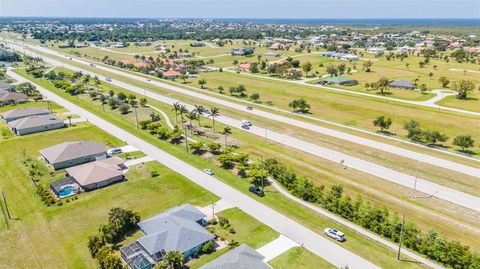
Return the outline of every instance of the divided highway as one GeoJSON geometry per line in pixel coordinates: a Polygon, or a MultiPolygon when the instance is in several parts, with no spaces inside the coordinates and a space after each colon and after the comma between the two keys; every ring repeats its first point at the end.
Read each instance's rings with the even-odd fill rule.
{"type": "MultiPolygon", "coordinates": [[[[239,208],[248,214],[290,238],[337,267],[342,267],[348,265],[349,268],[357,268],[361,269],[370,268],[381,268],[359,256],[341,247],[335,243],[272,209],[250,197],[183,161],[159,149],[155,146],[122,129],[49,91],[36,84],[38,90],[49,99],[82,117],[88,119],[88,121],[121,140],[126,142],[142,151],[149,156],[172,170],[173,170],[225,200],[226,202],[239,208]]],[[[10,71],[7,74],[19,82],[26,82],[28,80],[10,71]]]]}
{"type": "MultiPolygon", "coordinates": [[[[350,141],[373,147],[406,157],[415,159],[466,174],[478,177],[480,173],[479,169],[397,147],[318,126],[260,110],[250,111],[243,106],[217,98],[184,89],[157,81],[147,81],[142,77],[115,69],[99,65],[96,68],[160,87],[236,109],[252,113],[258,116],[291,124],[303,128],[327,134],[350,141]]],[[[262,137],[268,132],[268,139],[331,161],[337,163],[344,161],[344,165],[362,172],[370,174],[408,188],[413,188],[415,177],[363,160],[285,135],[254,126],[248,131],[241,128],[240,121],[220,115],[217,121],[262,137]]],[[[451,189],[419,178],[415,189],[426,194],[435,194],[436,197],[473,210],[480,211],[480,198],[475,196],[451,189]]],[[[172,104],[180,101],[119,81],[114,80],[110,83],[128,90],[168,104],[172,104]]],[[[98,75],[101,80],[105,77],[90,71],[58,61],[43,55],[45,61],[55,66],[62,66],[69,69],[93,75],[98,75]]],[[[58,56],[63,56],[60,53],[39,47],[31,46],[58,56]]],[[[74,59],[83,64],[90,64],[86,61],[74,59]]],[[[189,104],[185,104],[190,110],[194,107],[189,104]]]]}

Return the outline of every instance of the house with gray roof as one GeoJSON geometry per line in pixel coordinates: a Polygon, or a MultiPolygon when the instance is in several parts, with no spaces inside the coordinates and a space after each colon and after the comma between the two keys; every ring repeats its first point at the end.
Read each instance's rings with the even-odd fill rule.
{"type": "Polygon", "coordinates": [[[12,90],[10,89],[14,88],[14,85],[11,84],[3,81],[0,81],[0,90],[7,91],[12,90]]]}
{"type": "Polygon", "coordinates": [[[206,264],[198,269],[271,269],[271,267],[262,260],[266,258],[254,250],[246,244],[243,244],[238,247],[232,250],[212,261],[206,264]]]}
{"type": "Polygon", "coordinates": [[[65,126],[64,121],[57,116],[53,114],[47,114],[49,115],[32,116],[19,119],[12,121],[8,123],[9,126],[15,134],[19,135],[23,135],[40,132],[56,129],[62,128],[65,126]]]}
{"type": "Polygon", "coordinates": [[[47,115],[51,113],[46,109],[42,107],[25,107],[23,108],[15,109],[7,111],[1,114],[2,119],[7,123],[15,120],[27,117],[34,116],[47,115]]]}
{"type": "Polygon", "coordinates": [[[406,80],[393,80],[395,81],[391,81],[389,84],[390,87],[398,88],[409,89],[414,89],[415,85],[413,82],[406,80]]]}
{"type": "Polygon", "coordinates": [[[153,268],[156,263],[162,260],[164,255],[170,251],[178,251],[183,254],[184,258],[187,259],[200,252],[204,244],[214,239],[215,236],[206,230],[203,226],[206,216],[190,204],[186,204],[181,206],[171,209],[164,213],[138,223],[138,226],[145,235],[132,244],[125,247],[120,250],[122,259],[133,269],[142,269],[153,268]]]}
{"type": "Polygon", "coordinates": [[[51,147],[40,150],[40,153],[47,163],[56,170],[74,166],[98,160],[106,159],[108,155],[104,144],[91,141],[78,141],[74,142],[67,142],[55,145],[51,147]]]}

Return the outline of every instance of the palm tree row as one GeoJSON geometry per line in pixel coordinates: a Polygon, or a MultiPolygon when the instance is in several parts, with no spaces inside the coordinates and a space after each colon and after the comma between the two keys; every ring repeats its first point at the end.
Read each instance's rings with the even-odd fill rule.
{"type": "Polygon", "coordinates": [[[215,118],[220,116],[220,109],[212,106],[210,110],[206,110],[203,106],[199,105],[195,105],[193,110],[189,111],[186,106],[178,102],[173,104],[172,111],[176,112],[175,113],[175,121],[178,125],[178,117],[180,114],[180,119],[183,126],[184,115],[189,121],[189,127],[192,132],[193,126],[192,124],[193,120],[197,120],[199,126],[201,126],[201,122],[200,118],[205,114],[210,118],[212,118],[212,127],[214,132],[216,132],[215,125],[215,118]]]}

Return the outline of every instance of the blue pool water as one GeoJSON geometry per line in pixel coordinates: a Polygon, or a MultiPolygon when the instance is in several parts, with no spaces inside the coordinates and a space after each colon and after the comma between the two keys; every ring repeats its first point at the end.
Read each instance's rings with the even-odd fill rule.
{"type": "Polygon", "coordinates": [[[68,186],[66,187],[65,187],[58,192],[61,197],[65,197],[71,195],[72,195],[73,191],[74,191],[74,187],[72,186],[68,186]]]}

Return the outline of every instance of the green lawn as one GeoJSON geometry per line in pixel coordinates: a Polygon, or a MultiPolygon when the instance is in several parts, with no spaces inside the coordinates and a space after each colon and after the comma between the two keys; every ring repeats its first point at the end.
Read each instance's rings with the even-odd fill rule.
{"type": "Polygon", "coordinates": [[[421,266],[413,263],[397,263],[395,259],[395,251],[386,248],[365,237],[358,234],[344,226],[334,223],[330,220],[287,199],[277,192],[269,189],[267,191],[267,196],[263,198],[259,198],[248,192],[248,187],[250,183],[234,175],[229,171],[216,168],[212,161],[206,160],[186,153],[183,146],[173,146],[168,142],[162,141],[144,132],[137,131],[134,125],[124,120],[116,114],[108,113],[103,113],[101,107],[95,105],[89,101],[79,100],[61,91],[54,89],[51,85],[40,82],[39,83],[66,99],[73,101],[78,105],[94,113],[120,127],[185,161],[200,169],[209,168],[215,169],[217,177],[221,180],[240,190],[255,199],[261,200],[269,206],[321,234],[324,228],[333,226],[337,227],[348,234],[349,240],[347,244],[342,244],[342,246],[367,259],[383,267],[396,268],[421,268],[421,266]]]}
{"type": "MultiPolygon", "coordinates": [[[[134,167],[127,175],[128,180],[102,189],[78,195],[79,199],[59,206],[48,207],[42,203],[35,191],[21,162],[26,157],[37,158],[39,149],[68,140],[90,139],[117,146],[123,144],[94,126],[85,124],[75,127],[19,137],[0,142],[0,189],[6,193],[10,211],[15,219],[10,221],[11,227],[8,231],[1,218],[0,223],[0,268],[95,268],[96,264],[89,254],[86,244],[88,235],[95,233],[101,223],[105,222],[109,209],[117,206],[131,209],[140,212],[142,219],[157,214],[167,209],[187,202],[197,205],[205,205],[217,200],[215,196],[156,162],[152,162],[134,167]],[[150,173],[153,169],[161,175],[150,179],[150,173]]],[[[47,177],[45,183],[52,179],[47,177]]]]}
{"type": "Polygon", "coordinates": [[[336,267],[305,249],[301,247],[295,247],[268,262],[273,268],[278,269],[298,268],[307,269],[316,269],[320,268],[325,269],[332,269],[336,267]]]}
{"type": "MultiPolygon", "coordinates": [[[[246,243],[247,244],[254,249],[256,249],[276,239],[280,234],[237,208],[232,208],[221,212],[215,215],[222,217],[227,218],[232,227],[235,229],[235,234],[231,234],[217,225],[212,225],[215,229],[215,234],[229,241],[234,240],[240,244],[246,243]]],[[[229,247],[227,247],[207,255],[203,255],[197,260],[193,260],[188,263],[189,268],[197,268],[210,261],[215,259],[229,251],[229,247]]],[[[299,269],[302,267],[295,267],[299,269]]]]}

